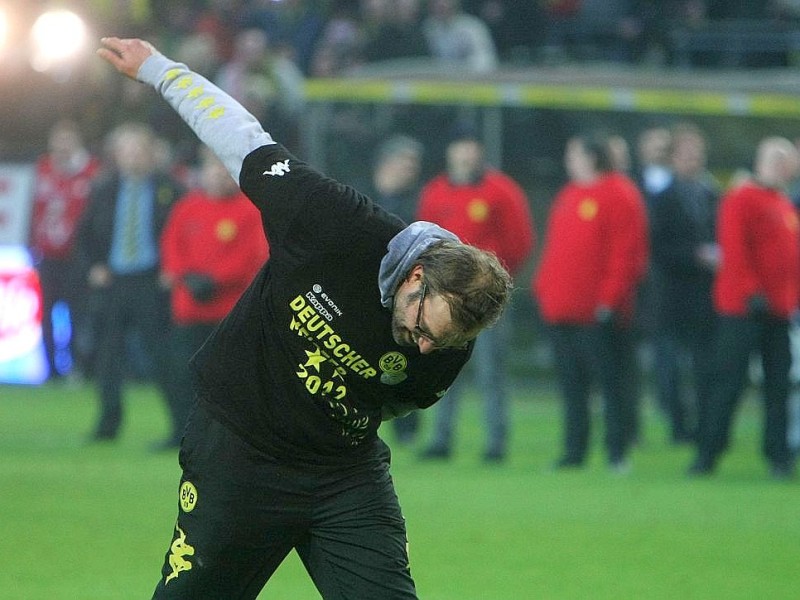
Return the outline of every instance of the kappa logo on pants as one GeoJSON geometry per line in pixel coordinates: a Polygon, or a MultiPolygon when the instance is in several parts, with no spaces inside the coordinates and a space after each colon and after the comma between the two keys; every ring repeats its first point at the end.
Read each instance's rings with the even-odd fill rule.
{"type": "Polygon", "coordinates": [[[175,528],[177,535],[171,545],[171,553],[168,559],[172,571],[165,579],[165,586],[173,579],[177,578],[181,572],[192,570],[192,563],[185,557],[194,555],[195,551],[194,547],[190,545],[186,542],[186,535],[176,523],[175,528]]]}

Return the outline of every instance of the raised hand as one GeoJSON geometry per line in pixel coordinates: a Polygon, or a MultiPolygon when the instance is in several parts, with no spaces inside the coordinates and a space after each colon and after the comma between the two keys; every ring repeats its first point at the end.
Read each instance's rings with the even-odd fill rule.
{"type": "Polygon", "coordinates": [[[153,45],[146,41],[138,39],[122,39],[115,37],[106,37],[101,39],[103,46],[97,50],[97,54],[112,65],[121,73],[135,80],[143,62],[150,56],[159,53],[153,45]]]}

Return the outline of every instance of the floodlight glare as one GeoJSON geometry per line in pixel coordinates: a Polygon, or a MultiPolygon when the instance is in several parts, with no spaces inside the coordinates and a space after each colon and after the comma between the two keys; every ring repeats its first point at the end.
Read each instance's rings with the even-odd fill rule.
{"type": "Polygon", "coordinates": [[[0,7],[0,53],[4,52],[7,42],[9,25],[8,22],[8,17],[4,9],[5,8],[0,7]]]}
{"type": "Polygon", "coordinates": [[[69,10],[54,10],[44,13],[38,17],[31,30],[32,53],[31,58],[31,66],[37,71],[43,72],[64,64],[75,58],[86,46],[88,37],[86,24],[79,16],[69,10]]]}

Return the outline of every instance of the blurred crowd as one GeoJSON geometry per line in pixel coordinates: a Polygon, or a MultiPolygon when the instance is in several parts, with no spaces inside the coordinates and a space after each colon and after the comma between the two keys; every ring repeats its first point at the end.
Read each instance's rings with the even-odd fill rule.
{"type": "MultiPolygon", "coordinates": [[[[532,62],[557,54],[566,59],[670,62],[670,31],[679,27],[698,29],[710,24],[737,20],[779,26],[800,20],[800,5],[792,0],[767,0],[759,2],[728,0],[540,0],[528,2],[497,0],[193,0],[170,2],[88,0],[93,6],[115,5],[106,11],[110,18],[101,26],[158,35],[164,41],[197,46],[210,43],[213,48],[204,50],[205,58],[220,63],[233,57],[236,33],[253,26],[264,31],[272,47],[290,56],[306,76],[328,76],[367,62],[413,57],[427,57],[454,62],[464,61],[476,70],[489,70],[501,62],[532,62]],[[119,19],[127,12],[129,23],[119,19]]],[[[772,60],[787,60],[785,55],[772,60]]]]}
{"type": "MultiPolygon", "coordinates": [[[[542,0],[527,2],[500,0],[184,0],[161,2],[148,0],[73,0],[57,4],[75,11],[87,21],[91,35],[135,36],[153,40],[158,47],[223,86],[260,116],[270,116],[291,132],[303,107],[304,79],[331,77],[381,64],[403,64],[450,73],[487,74],[504,67],[605,61],[624,65],[720,67],[757,67],[792,65],[797,51],[788,37],[785,47],[776,41],[778,33],[796,28],[800,19],[799,3],[789,0],[755,2],[711,0],[542,0]],[[722,32],[728,38],[715,38],[713,49],[702,45],[694,49],[687,36],[725,24],[736,24],[722,32]]],[[[21,27],[9,28],[10,39],[0,57],[0,82],[8,108],[22,118],[3,123],[0,153],[16,158],[23,141],[32,137],[29,121],[38,122],[48,110],[53,93],[59,96],[62,112],[78,118],[92,142],[100,140],[119,119],[118,114],[141,114],[173,143],[180,144],[183,128],[164,111],[148,104],[149,96],[133,84],[117,89],[99,63],[88,58],[83,64],[68,66],[49,75],[61,84],[55,88],[36,73],[24,75],[12,65],[24,46],[21,27]],[[14,77],[25,80],[24,87],[14,83],[14,77]]],[[[15,8],[15,23],[30,22],[51,3],[37,0],[15,8]]]]}

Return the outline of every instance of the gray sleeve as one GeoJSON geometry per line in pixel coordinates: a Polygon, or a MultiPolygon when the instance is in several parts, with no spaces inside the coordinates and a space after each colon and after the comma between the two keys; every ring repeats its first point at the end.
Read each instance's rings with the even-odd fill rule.
{"type": "Polygon", "coordinates": [[[257,148],[275,143],[269,133],[265,132],[257,119],[235,100],[215,85],[183,64],[175,62],[159,53],[149,57],[140,67],[137,77],[139,81],[151,85],[173,107],[199,138],[205,144],[220,158],[237,183],[244,158],[257,148]]]}

